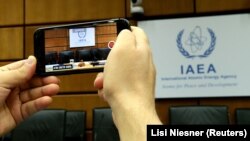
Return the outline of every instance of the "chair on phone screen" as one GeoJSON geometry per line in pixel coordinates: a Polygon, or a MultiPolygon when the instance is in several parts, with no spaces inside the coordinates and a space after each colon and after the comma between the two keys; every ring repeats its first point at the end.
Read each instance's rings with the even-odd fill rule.
{"type": "Polygon", "coordinates": [[[99,60],[106,60],[111,50],[111,49],[107,47],[108,48],[99,48],[98,52],[99,50],[99,60]]]}
{"type": "Polygon", "coordinates": [[[46,65],[53,64],[57,64],[58,60],[57,62],[58,58],[58,55],[56,51],[52,51],[54,52],[46,52],[45,55],[45,63],[46,65]]]}
{"type": "Polygon", "coordinates": [[[110,54],[108,53],[112,50],[109,48],[94,48],[93,50],[92,48],[93,55],[95,60],[106,60],[108,55],[110,54]]]}
{"type": "Polygon", "coordinates": [[[70,63],[70,59],[74,59],[75,61],[75,56],[74,51],[70,50],[65,50],[67,51],[63,51],[59,53],[59,64],[70,63]]]}
{"type": "Polygon", "coordinates": [[[93,61],[94,59],[92,52],[90,49],[84,49],[80,50],[77,50],[76,53],[76,60],[77,62],[84,61],[93,61]]]}
{"type": "Polygon", "coordinates": [[[169,116],[170,122],[168,122],[172,125],[225,125],[229,124],[229,118],[228,107],[226,106],[173,106],[169,108],[169,112],[170,118],[169,116]]]}

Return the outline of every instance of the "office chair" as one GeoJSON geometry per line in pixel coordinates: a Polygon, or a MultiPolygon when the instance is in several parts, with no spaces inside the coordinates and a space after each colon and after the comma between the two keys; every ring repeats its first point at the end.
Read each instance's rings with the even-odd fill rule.
{"type": "Polygon", "coordinates": [[[236,124],[241,125],[250,125],[250,108],[239,108],[234,111],[236,111],[235,114],[236,118],[235,116],[236,124]]]}
{"type": "Polygon", "coordinates": [[[36,113],[21,123],[12,131],[11,135],[12,141],[63,141],[64,139],[64,129],[65,117],[66,111],[64,110],[43,110],[36,113]]]}
{"type": "Polygon", "coordinates": [[[74,51],[70,50],[65,50],[67,51],[63,51],[59,53],[59,64],[68,63],[70,63],[70,59],[74,59],[75,61],[74,51]]]}
{"type": "Polygon", "coordinates": [[[64,141],[85,141],[86,139],[85,133],[86,129],[86,112],[84,111],[67,111],[66,114],[65,132],[65,134],[64,141]]]}
{"type": "Polygon", "coordinates": [[[56,51],[52,51],[54,52],[46,52],[45,57],[45,63],[46,65],[53,64],[57,64],[58,55],[56,51]]]}
{"type": "Polygon", "coordinates": [[[110,108],[96,108],[94,109],[93,110],[93,141],[120,141],[120,140],[117,128],[116,127],[114,124],[112,117],[112,112],[110,108]]]}
{"type": "Polygon", "coordinates": [[[229,120],[228,107],[226,106],[173,106],[169,108],[170,124],[173,125],[225,125],[229,124],[229,120]]]}
{"type": "Polygon", "coordinates": [[[6,134],[1,137],[0,136],[0,141],[11,141],[11,132],[10,132],[6,134]]]}
{"type": "Polygon", "coordinates": [[[93,56],[94,60],[95,61],[100,60],[99,49],[97,48],[93,48],[92,51],[93,56]]]}
{"type": "Polygon", "coordinates": [[[106,60],[108,55],[110,54],[108,53],[112,50],[109,48],[96,48],[92,50],[94,58],[94,60],[106,60]]]}
{"type": "Polygon", "coordinates": [[[99,60],[106,60],[108,55],[109,55],[109,54],[111,50],[110,48],[99,48],[98,52],[99,50],[99,60]]]}
{"type": "Polygon", "coordinates": [[[81,50],[77,50],[76,53],[76,61],[80,62],[81,60],[86,61],[93,61],[94,59],[92,52],[90,49],[83,49],[81,50]]]}

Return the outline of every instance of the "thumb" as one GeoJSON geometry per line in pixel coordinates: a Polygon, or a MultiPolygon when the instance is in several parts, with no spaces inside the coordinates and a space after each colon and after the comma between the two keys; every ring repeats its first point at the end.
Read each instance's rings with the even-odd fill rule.
{"type": "Polygon", "coordinates": [[[15,87],[26,82],[31,79],[35,72],[36,66],[36,59],[34,56],[30,56],[26,61],[25,59],[21,65],[19,64],[21,63],[13,63],[12,65],[8,66],[8,71],[6,71],[0,72],[1,79],[0,82],[0,87],[10,88],[14,88],[15,87]]]}

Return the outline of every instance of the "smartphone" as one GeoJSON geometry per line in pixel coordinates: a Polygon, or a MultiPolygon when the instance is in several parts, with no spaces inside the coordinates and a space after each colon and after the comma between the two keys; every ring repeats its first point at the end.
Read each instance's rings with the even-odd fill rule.
{"type": "Polygon", "coordinates": [[[88,22],[71,24],[54,26],[45,27],[37,29],[34,34],[34,54],[37,59],[37,63],[36,74],[41,76],[52,75],[62,75],[75,73],[96,72],[102,71],[106,62],[107,57],[109,53],[112,49],[115,43],[118,33],[124,29],[131,29],[128,20],[124,19],[111,19],[109,20],[105,20],[88,22]]]}

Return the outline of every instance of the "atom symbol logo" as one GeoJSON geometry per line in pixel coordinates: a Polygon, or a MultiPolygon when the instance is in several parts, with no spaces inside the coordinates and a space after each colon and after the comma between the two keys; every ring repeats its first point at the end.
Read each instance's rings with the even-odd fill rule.
{"type": "Polygon", "coordinates": [[[207,40],[207,38],[206,37],[202,35],[202,30],[200,26],[196,26],[192,32],[190,32],[188,39],[185,43],[186,45],[190,46],[190,48],[192,53],[195,53],[202,50],[202,48],[207,40]]]}
{"type": "Polygon", "coordinates": [[[185,41],[183,41],[186,46],[188,47],[186,51],[186,49],[183,45],[182,40],[184,32],[184,29],[179,32],[176,40],[177,46],[181,54],[187,58],[193,58],[198,57],[203,58],[207,57],[214,51],[216,43],[216,36],[213,30],[209,28],[207,28],[208,35],[206,36],[204,36],[202,32],[202,28],[200,26],[196,26],[186,37],[187,37],[185,41]]]}

